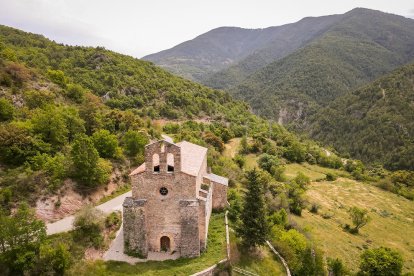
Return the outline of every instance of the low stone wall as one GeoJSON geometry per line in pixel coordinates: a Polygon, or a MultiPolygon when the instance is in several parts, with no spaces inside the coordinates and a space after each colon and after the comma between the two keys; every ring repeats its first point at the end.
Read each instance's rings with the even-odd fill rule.
{"type": "Polygon", "coordinates": [[[212,276],[216,272],[218,265],[226,263],[228,260],[227,258],[220,261],[220,262],[202,271],[198,272],[194,274],[191,275],[193,276],[212,276]]]}

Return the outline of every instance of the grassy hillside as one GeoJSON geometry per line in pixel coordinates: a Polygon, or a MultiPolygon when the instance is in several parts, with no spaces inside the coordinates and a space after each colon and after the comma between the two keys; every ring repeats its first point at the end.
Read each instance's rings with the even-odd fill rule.
{"type": "Polygon", "coordinates": [[[312,117],[312,123],[306,128],[311,136],[333,146],[341,152],[370,163],[382,163],[391,169],[405,169],[414,170],[413,156],[414,152],[414,65],[409,65],[399,69],[388,75],[379,79],[374,82],[355,91],[346,94],[332,103],[312,117]]]}
{"type": "Polygon", "coordinates": [[[396,249],[403,254],[405,262],[404,272],[414,272],[414,236],[406,234],[414,232],[414,207],[411,201],[405,199],[367,184],[344,178],[340,178],[333,182],[313,182],[306,194],[310,202],[321,205],[317,215],[307,211],[300,217],[293,218],[301,228],[308,232],[322,248],[325,252],[325,256],[333,258],[341,258],[352,271],[356,272],[359,256],[364,249],[385,246],[396,249]],[[344,231],[340,226],[351,222],[346,209],[355,206],[367,209],[372,219],[361,231],[360,235],[354,235],[344,231]],[[331,218],[323,218],[327,213],[331,218]]]}
{"type": "Polygon", "coordinates": [[[362,9],[355,9],[345,14],[343,18],[335,24],[319,38],[284,58],[272,63],[248,77],[245,81],[229,91],[233,94],[248,101],[257,113],[275,119],[284,124],[292,124],[299,127],[307,123],[307,118],[318,110],[319,106],[326,106],[329,102],[351,90],[370,81],[402,64],[410,62],[414,59],[414,20],[370,10],[362,9]]]}
{"type": "MultiPolygon", "coordinates": [[[[411,200],[405,198],[380,188],[380,183],[386,178],[387,172],[378,173],[374,170],[366,170],[364,174],[376,177],[367,177],[365,181],[355,179],[360,177],[346,170],[346,166],[338,169],[307,163],[292,163],[278,155],[275,164],[280,170],[270,170],[273,177],[280,180],[275,183],[268,179],[266,197],[268,212],[272,213],[285,208],[288,213],[289,221],[287,229],[296,229],[310,240],[316,251],[318,247],[323,252],[324,258],[339,258],[348,269],[355,273],[357,272],[361,253],[368,248],[375,248],[383,246],[396,250],[402,254],[404,261],[404,272],[410,272],[414,270],[414,252],[413,239],[405,234],[413,232],[414,208],[411,200]],[[343,229],[346,224],[352,225],[348,210],[354,206],[367,210],[372,220],[355,235],[343,229]],[[291,208],[296,194],[290,190],[296,185],[298,178],[303,179],[309,178],[310,183],[305,186],[301,203],[303,207],[301,215],[295,214],[291,208]],[[276,175],[282,171],[282,177],[276,175]],[[333,180],[327,181],[331,176],[333,180]]],[[[295,259],[291,251],[286,249],[279,239],[287,234],[276,230],[270,239],[292,267],[295,267],[295,259]]],[[[259,153],[244,154],[243,170],[248,170],[254,167],[259,170],[268,168],[260,162],[264,155],[259,153]]],[[[241,148],[241,139],[232,139],[226,146],[224,156],[237,156],[241,148]]],[[[230,202],[237,207],[237,200],[233,193],[241,195],[245,192],[243,184],[238,184],[231,188],[230,202]]],[[[253,144],[255,139],[251,139],[248,144],[253,144]]],[[[230,214],[235,211],[231,207],[230,214]]],[[[295,246],[294,242],[289,246],[295,246]]]]}

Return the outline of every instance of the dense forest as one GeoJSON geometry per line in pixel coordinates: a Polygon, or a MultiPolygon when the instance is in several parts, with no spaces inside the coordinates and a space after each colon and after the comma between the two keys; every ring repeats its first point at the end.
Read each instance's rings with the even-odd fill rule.
{"type": "Polygon", "coordinates": [[[383,77],[368,85],[349,93],[338,99],[311,118],[312,123],[307,128],[311,136],[333,146],[341,152],[370,163],[381,163],[391,170],[402,169],[414,170],[414,111],[414,65],[409,65],[399,69],[388,75],[383,77]]]}
{"type": "Polygon", "coordinates": [[[251,75],[242,82],[229,90],[232,94],[248,101],[256,112],[261,115],[278,120],[285,124],[289,124],[298,129],[307,123],[307,118],[334,99],[369,82],[401,65],[408,63],[414,59],[414,20],[364,9],[356,9],[345,14],[344,18],[335,24],[319,38],[284,58],[270,64],[251,75]]]}

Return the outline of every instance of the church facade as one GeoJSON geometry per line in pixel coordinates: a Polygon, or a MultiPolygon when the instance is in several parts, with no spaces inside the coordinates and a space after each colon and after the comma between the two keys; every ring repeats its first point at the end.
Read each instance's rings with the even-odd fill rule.
{"type": "Polygon", "coordinates": [[[134,253],[146,257],[149,252],[178,252],[181,257],[196,257],[206,248],[209,220],[213,208],[220,209],[227,207],[227,193],[228,179],[214,174],[210,173],[207,164],[207,148],[184,141],[175,144],[171,139],[167,138],[150,144],[145,147],[145,162],[130,174],[132,185],[132,197],[126,198],[123,204],[123,215],[124,247],[125,253],[134,253]]]}

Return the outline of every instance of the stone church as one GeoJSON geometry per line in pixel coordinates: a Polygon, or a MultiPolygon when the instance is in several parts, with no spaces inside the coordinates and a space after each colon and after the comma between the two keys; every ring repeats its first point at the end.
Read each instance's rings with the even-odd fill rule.
{"type": "Polygon", "coordinates": [[[149,252],[177,252],[182,257],[197,257],[206,247],[209,221],[212,209],[221,209],[227,207],[227,191],[228,179],[214,174],[210,172],[207,163],[207,148],[184,141],[175,144],[169,137],[164,137],[164,139],[147,145],[145,149],[145,162],[130,174],[132,182],[132,197],[126,198],[123,205],[124,249],[126,253],[133,253],[146,257],[149,252]]]}

